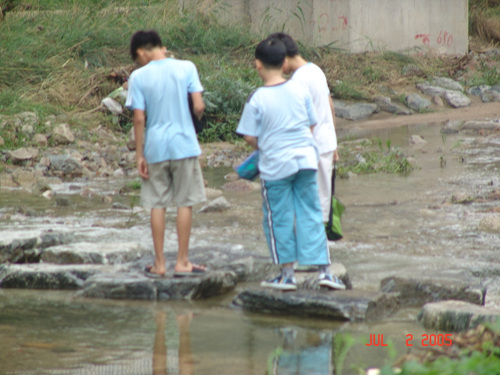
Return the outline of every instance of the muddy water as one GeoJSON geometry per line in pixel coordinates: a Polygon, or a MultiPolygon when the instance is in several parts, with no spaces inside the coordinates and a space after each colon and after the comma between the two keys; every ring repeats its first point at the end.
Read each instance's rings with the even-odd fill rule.
{"type": "MultiPolygon", "coordinates": [[[[323,320],[283,318],[246,314],[227,307],[232,296],[195,303],[161,303],[82,300],[70,293],[59,292],[0,290],[0,374],[149,374],[153,373],[212,374],[264,374],[268,368],[275,368],[278,374],[328,374],[343,363],[339,358],[341,334],[348,333],[357,339],[357,344],[347,352],[343,365],[344,374],[354,373],[353,368],[380,366],[390,360],[386,348],[366,346],[370,334],[383,334],[385,343],[391,341],[398,354],[406,353],[406,334],[412,334],[414,347],[420,346],[422,334],[427,333],[415,320],[417,310],[404,310],[387,320],[373,324],[332,322],[323,320]]],[[[497,252],[500,248],[500,235],[477,231],[478,225],[486,216],[498,214],[498,201],[484,200],[468,205],[450,204],[452,195],[460,193],[478,197],[500,187],[500,142],[499,138],[468,135],[449,135],[443,141],[439,125],[421,125],[371,133],[356,131],[342,131],[339,136],[344,140],[375,136],[387,140],[414,156],[420,168],[405,177],[381,174],[337,180],[337,195],[348,208],[343,219],[344,240],[331,244],[333,259],[345,264],[355,288],[377,290],[382,278],[390,275],[455,274],[470,268],[488,285],[487,305],[498,305],[500,301],[499,283],[500,267],[497,252]],[[429,142],[421,147],[410,147],[407,140],[413,133],[423,136],[429,142]],[[440,157],[446,157],[446,168],[441,168],[440,157]]],[[[67,230],[83,241],[123,241],[144,238],[144,246],[152,246],[149,233],[148,214],[139,208],[118,211],[102,201],[102,195],[111,195],[115,200],[130,207],[134,202],[134,196],[122,196],[117,193],[126,181],[102,181],[70,183],[57,187],[56,193],[68,198],[67,206],[17,191],[0,191],[0,227],[19,230],[40,229],[67,230]],[[83,189],[90,189],[94,196],[84,198],[79,195],[83,189]]],[[[251,252],[268,254],[261,228],[260,192],[224,193],[233,208],[222,214],[195,214],[192,243],[193,248],[220,243],[241,243],[251,252]]],[[[167,214],[166,251],[175,251],[176,245],[174,209],[167,214]]],[[[205,175],[211,187],[218,188],[225,182],[223,177],[230,169],[205,170],[205,175]]]]}

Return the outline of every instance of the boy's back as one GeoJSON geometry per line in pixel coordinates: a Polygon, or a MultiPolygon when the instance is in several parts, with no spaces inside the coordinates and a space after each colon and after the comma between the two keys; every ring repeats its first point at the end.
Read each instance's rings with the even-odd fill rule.
{"type": "Polygon", "coordinates": [[[131,109],[141,109],[147,111],[147,121],[144,153],[148,163],[152,163],[198,156],[201,152],[193,125],[187,99],[189,93],[203,91],[195,65],[189,61],[176,60],[172,58],[167,58],[162,60],[152,61],[132,73],[130,81],[130,97],[133,102],[128,104],[131,109]]]}
{"type": "Polygon", "coordinates": [[[271,181],[285,178],[297,172],[301,169],[317,169],[318,159],[316,147],[311,132],[310,127],[316,124],[316,115],[310,95],[299,83],[288,81],[281,84],[272,86],[264,86],[256,90],[249,98],[245,106],[237,131],[242,134],[258,137],[259,157],[259,169],[262,179],[271,181]]]}

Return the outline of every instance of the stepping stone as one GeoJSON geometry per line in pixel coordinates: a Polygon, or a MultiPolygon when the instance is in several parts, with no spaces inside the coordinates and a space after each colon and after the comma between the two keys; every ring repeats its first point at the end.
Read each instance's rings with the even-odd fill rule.
{"type": "Polygon", "coordinates": [[[418,319],[426,329],[432,329],[450,332],[456,332],[468,330],[486,322],[495,323],[500,316],[500,309],[489,308],[461,301],[451,300],[429,303],[424,306],[419,314],[418,319]]]}
{"type": "Polygon", "coordinates": [[[42,261],[47,263],[62,264],[119,264],[134,261],[149,253],[149,250],[143,249],[139,243],[133,242],[122,242],[98,243],[83,242],[47,248],[40,257],[42,261]]]}
{"type": "Polygon", "coordinates": [[[326,318],[343,321],[351,321],[378,320],[393,313],[398,306],[394,294],[381,293],[356,290],[341,291],[323,290],[316,291],[308,290],[299,290],[292,292],[284,292],[266,289],[247,289],[234,298],[233,305],[247,311],[265,314],[293,316],[303,316],[321,318],[326,318]]]}

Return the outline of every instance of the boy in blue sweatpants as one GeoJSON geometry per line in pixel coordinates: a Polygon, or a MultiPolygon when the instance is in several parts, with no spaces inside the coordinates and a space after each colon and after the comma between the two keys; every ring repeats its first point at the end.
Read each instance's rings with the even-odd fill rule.
{"type": "Polygon", "coordinates": [[[263,208],[263,226],[273,262],[281,265],[282,273],[276,278],[262,282],[261,286],[282,290],[297,290],[293,264],[297,261],[302,265],[319,265],[319,284],[334,289],[345,289],[344,283],[329,272],[330,258],[319,201],[316,175],[318,166],[318,152],[311,131],[317,120],[311,97],[307,90],[300,84],[283,78],[283,65],[286,55],[286,46],[277,38],[268,38],[259,43],[255,51],[256,67],[264,85],[251,94],[246,104],[236,132],[244,135],[247,142],[259,151],[259,169],[262,186],[263,208]]]}

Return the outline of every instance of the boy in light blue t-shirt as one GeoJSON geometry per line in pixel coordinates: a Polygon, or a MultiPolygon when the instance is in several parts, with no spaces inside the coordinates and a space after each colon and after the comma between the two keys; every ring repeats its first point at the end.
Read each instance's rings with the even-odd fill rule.
{"type": "Polygon", "coordinates": [[[256,67],[264,85],[253,93],[247,101],[236,132],[243,135],[246,141],[259,151],[259,168],[262,185],[263,207],[263,226],[273,262],[282,266],[282,273],[274,279],[262,282],[261,286],[282,290],[297,290],[293,264],[297,261],[302,265],[319,265],[319,284],[334,289],[345,289],[344,283],[329,272],[330,258],[319,201],[316,176],[318,164],[318,153],[311,131],[317,120],[311,97],[301,84],[283,79],[282,69],[286,54],[286,46],[276,38],[269,38],[258,44],[255,53],[256,67]]]}
{"type": "Polygon", "coordinates": [[[192,264],[189,260],[188,251],[192,220],[192,206],[205,200],[204,183],[198,157],[201,153],[192,120],[188,102],[188,93],[192,97],[194,115],[201,117],[205,108],[202,96],[203,89],[195,65],[191,62],[167,58],[159,35],[154,31],[138,31],[132,36],[130,47],[132,59],[142,66],[130,75],[127,107],[135,112],[133,118],[136,143],[136,154],[138,171],[143,180],[141,190],[141,204],[145,207],[151,209],[151,227],[155,253],[155,260],[153,265],[146,267],[145,274],[149,277],[163,277],[166,272],[164,253],[165,210],[172,201],[177,205],[178,252],[173,276],[187,276],[203,274],[206,268],[192,264]]]}

